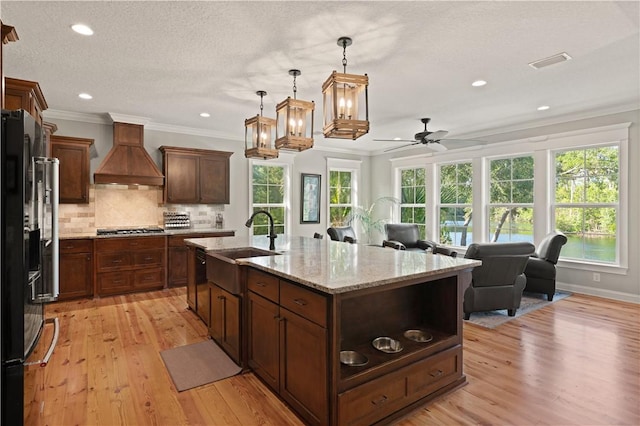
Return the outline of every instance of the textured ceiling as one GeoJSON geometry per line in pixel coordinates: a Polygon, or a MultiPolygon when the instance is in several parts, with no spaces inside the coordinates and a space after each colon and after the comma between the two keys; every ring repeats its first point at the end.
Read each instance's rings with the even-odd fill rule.
{"type": "Polygon", "coordinates": [[[520,1],[508,2],[370,2],[297,1],[293,2],[202,1],[140,2],[26,2],[2,0],[0,10],[3,22],[16,28],[20,41],[4,45],[4,75],[39,82],[49,105],[49,117],[66,112],[101,114],[114,113],[148,118],[150,127],[182,128],[226,139],[244,141],[244,119],[259,113],[259,100],[254,91],[266,89],[265,114],[275,117],[275,104],[292,95],[291,67],[303,70],[298,82],[298,98],[316,101],[316,145],[374,152],[399,143],[378,143],[371,139],[409,138],[422,129],[420,117],[431,117],[430,130],[447,129],[450,137],[480,137],[497,130],[514,129],[636,108],[640,105],[640,79],[639,2],[520,1]],[[341,71],[342,49],[335,43],[339,36],[350,36],[354,42],[347,50],[348,73],[369,74],[370,133],[355,141],[325,140],[321,134],[322,84],[333,70],[341,71]],[[574,59],[537,71],[527,63],[562,52],[568,52],[574,59]],[[96,31],[92,37],[81,36],[69,30],[72,24],[82,22],[96,31]],[[480,78],[489,82],[485,87],[473,88],[470,83],[480,78]],[[81,92],[93,94],[93,100],[83,101],[76,96],[81,92]],[[544,103],[552,108],[542,112],[535,109],[544,103]],[[205,111],[212,115],[207,120],[198,115],[205,111]]]}

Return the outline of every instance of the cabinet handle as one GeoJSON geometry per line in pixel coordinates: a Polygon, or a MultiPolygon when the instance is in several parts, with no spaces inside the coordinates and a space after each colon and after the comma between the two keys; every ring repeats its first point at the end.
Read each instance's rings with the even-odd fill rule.
{"type": "Polygon", "coordinates": [[[137,242],[130,242],[129,245],[132,246],[137,246],[140,244],[137,242]]]}
{"type": "Polygon", "coordinates": [[[144,281],[150,281],[154,279],[155,278],[151,275],[146,276],[144,277],[144,281]]]}
{"type": "Polygon", "coordinates": [[[91,257],[89,254],[86,259],[88,261],[92,260],[91,259],[91,257]]]}
{"type": "Polygon", "coordinates": [[[221,295],[217,297],[219,300],[224,300],[225,298],[226,297],[221,295]]]}
{"type": "Polygon", "coordinates": [[[153,257],[148,256],[147,258],[146,256],[144,260],[146,261],[150,261],[154,259],[153,257]]]}
{"type": "Polygon", "coordinates": [[[377,400],[375,400],[371,401],[373,405],[380,405],[386,402],[388,398],[387,399],[386,395],[382,395],[382,397],[377,400]]]}
{"type": "Polygon", "coordinates": [[[267,287],[267,284],[266,284],[262,282],[256,282],[255,285],[259,287],[267,287]]]}
{"type": "Polygon", "coordinates": [[[121,259],[116,259],[111,262],[113,263],[122,263],[123,260],[121,259]]]}
{"type": "Polygon", "coordinates": [[[294,299],[294,303],[295,303],[301,306],[306,306],[308,304],[306,300],[302,299],[294,299]]]}
{"type": "Polygon", "coordinates": [[[207,264],[206,263],[205,259],[204,261],[203,259],[200,263],[203,265],[207,264]]]}
{"type": "Polygon", "coordinates": [[[435,377],[434,378],[441,376],[443,374],[443,370],[437,369],[439,370],[435,370],[429,373],[431,377],[435,377]]]}
{"type": "Polygon", "coordinates": [[[123,282],[123,280],[119,279],[121,280],[114,280],[113,282],[114,284],[118,284],[123,282]]]}

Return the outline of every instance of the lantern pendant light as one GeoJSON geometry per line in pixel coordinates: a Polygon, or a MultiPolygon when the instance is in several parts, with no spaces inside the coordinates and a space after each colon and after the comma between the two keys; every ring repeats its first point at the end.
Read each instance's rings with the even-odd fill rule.
{"type": "Polygon", "coordinates": [[[277,149],[284,149],[302,151],[313,147],[313,115],[316,104],[312,101],[297,100],[296,96],[297,92],[296,81],[296,77],[301,75],[301,71],[296,69],[291,69],[288,74],[293,76],[293,99],[290,97],[276,105],[276,136],[275,145],[277,149]]]}
{"type": "Polygon", "coordinates": [[[260,90],[255,93],[260,97],[260,113],[254,117],[245,120],[245,158],[261,158],[265,159],[278,158],[278,150],[273,148],[272,144],[274,131],[276,126],[276,120],[262,116],[263,108],[263,98],[268,92],[260,90]]]}
{"type": "Polygon", "coordinates": [[[323,94],[323,116],[324,120],[323,133],[326,138],[352,139],[354,140],[363,135],[368,133],[369,129],[368,112],[368,74],[361,75],[347,74],[346,69],[347,64],[346,53],[346,47],[353,43],[350,37],[342,37],[337,40],[337,44],[343,48],[343,73],[339,73],[334,70],[322,86],[323,94]]]}

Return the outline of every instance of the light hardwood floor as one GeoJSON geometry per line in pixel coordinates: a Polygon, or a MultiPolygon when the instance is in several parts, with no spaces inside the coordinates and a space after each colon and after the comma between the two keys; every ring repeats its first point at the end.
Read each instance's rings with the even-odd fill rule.
{"type": "MultiPolygon", "coordinates": [[[[26,425],[66,426],[71,425],[300,425],[301,421],[253,375],[249,373],[180,393],[176,392],[159,354],[161,350],[205,340],[206,328],[186,306],[184,288],[148,293],[59,303],[48,306],[47,316],[58,318],[61,326],[58,345],[47,367],[31,366],[26,370],[27,381],[40,383],[25,390],[26,425]]],[[[464,322],[464,370],[468,381],[467,385],[416,410],[395,423],[401,425],[505,424],[512,425],[577,425],[640,424],[640,305],[580,295],[572,296],[490,330],[464,322]]],[[[52,333],[52,326],[47,324],[42,341],[47,344],[52,333]]],[[[32,358],[40,356],[43,351],[41,344],[32,358]]]]}

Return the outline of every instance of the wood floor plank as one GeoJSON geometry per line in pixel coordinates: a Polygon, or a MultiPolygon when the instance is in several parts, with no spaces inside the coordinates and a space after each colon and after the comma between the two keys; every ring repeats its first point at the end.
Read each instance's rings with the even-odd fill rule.
{"type": "MultiPolygon", "coordinates": [[[[153,292],[88,300],[62,302],[47,306],[47,317],[57,316],[60,322],[60,338],[50,362],[45,368],[30,366],[25,373],[40,381],[25,390],[25,426],[105,425],[302,425],[300,419],[251,372],[182,392],[177,392],[159,354],[162,350],[198,342],[207,338],[207,328],[187,307],[184,287],[153,292]]],[[[486,329],[464,321],[464,371],[468,380],[467,385],[415,410],[395,423],[401,425],[488,425],[492,424],[543,425],[579,425],[640,424],[640,305],[575,294],[546,307],[510,321],[494,329],[486,329]]]]}

